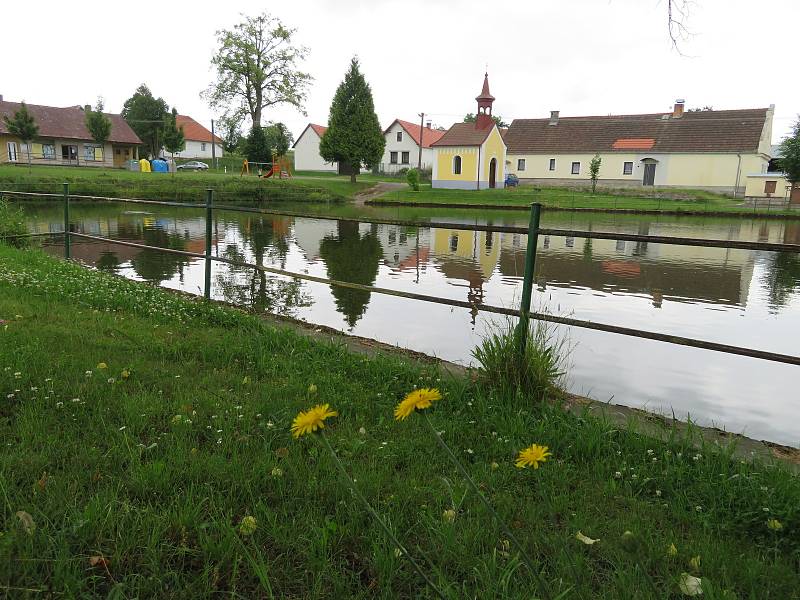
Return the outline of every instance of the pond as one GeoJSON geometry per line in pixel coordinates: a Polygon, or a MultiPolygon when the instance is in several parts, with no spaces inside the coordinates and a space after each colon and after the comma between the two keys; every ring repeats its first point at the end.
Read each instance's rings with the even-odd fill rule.
{"type": "MultiPolygon", "coordinates": [[[[800,258],[794,254],[618,241],[540,236],[535,277],[534,308],[565,316],[796,355],[800,349],[800,258]]],[[[526,244],[526,235],[363,223],[358,218],[391,218],[527,226],[526,213],[281,204],[285,210],[322,212],[354,219],[346,221],[215,211],[213,229],[214,255],[327,278],[514,308],[520,296],[526,244]]],[[[642,408],[784,444],[800,446],[800,408],[797,367],[561,325],[554,331],[570,345],[568,390],[597,399],[642,408]]],[[[497,315],[267,275],[250,268],[213,263],[213,297],[262,311],[281,314],[465,364],[486,331],[504,323],[497,315]]],[[[108,203],[72,202],[72,221],[79,232],[196,252],[204,251],[204,212],[196,209],[108,203]]],[[[544,212],[542,227],[739,240],[800,243],[800,221],[722,219],[544,212]]],[[[74,239],[73,257],[97,268],[171,288],[202,294],[204,261],[155,251],[74,239]]],[[[60,204],[23,203],[31,231],[63,231],[63,213],[60,204]]],[[[56,255],[62,251],[59,244],[47,247],[56,255]]]]}

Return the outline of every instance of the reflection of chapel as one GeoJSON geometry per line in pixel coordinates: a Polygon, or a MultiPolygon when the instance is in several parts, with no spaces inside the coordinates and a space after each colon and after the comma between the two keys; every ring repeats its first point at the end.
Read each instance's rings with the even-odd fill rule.
{"type": "Polygon", "coordinates": [[[456,123],[438,140],[430,145],[434,150],[432,184],[433,188],[460,189],[469,190],[502,187],[505,177],[506,147],[499,129],[492,117],[492,106],[495,99],[490,92],[487,72],[480,94],[476,98],[478,109],[474,123],[456,123]]]}

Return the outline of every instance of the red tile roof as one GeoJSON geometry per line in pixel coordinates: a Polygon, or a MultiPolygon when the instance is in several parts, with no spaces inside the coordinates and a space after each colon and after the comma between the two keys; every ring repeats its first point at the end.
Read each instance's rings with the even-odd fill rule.
{"type": "Polygon", "coordinates": [[[490,127],[485,129],[476,129],[475,123],[455,123],[444,134],[439,140],[432,144],[434,146],[479,146],[484,142],[494,128],[490,127]]]}
{"type": "Polygon", "coordinates": [[[655,144],[655,139],[651,138],[622,138],[615,141],[612,145],[612,149],[651,149],[655,144]]]}
{"type": "MultiPolygon", "coordinates": [[[[34,118],[39,128],[38,138],[58,138],[89,141],[94,140],[85,125],[85,113],[82,107],[76,106],[62,108],[31,104],[27,104],[27,108],[34,118]]],[[[109,142],[113,143],[134,144],[142,143],[136,134],[119,114],[106,114],[112,124],[109,142]]],[[[7,115],[10,119],[20,107],[22,103],[0,101],[0,133],[9,133],[1,116],[7,115]]]]}
{"type": "MultiPolygon", "coordinates": [[[[189,116],[183,115],[177,115],[176,119],[176,123],[179,128],[183,126],[184,136],[186,140],[205,142],[210,142],[212,137],[212,132],[189,116]]],[[[213,140],[219,144],[223,143],[222,139],[215,135],[213,140]]]]}
{"type": "Polygon", "coordinates": [[[317,134],[320,138],[327,131],[328,127],[320,125],[314,124],[310,124],[310,126],[317,134]]]}
{"type": "Polygon", "coordinates": [[[509,154],[527,154],[562,152],[583,152],[587,153],[630,150],[635,148],[628,145],[653,140],[649,148],[635,147],[660,152],[757,152],[769,109],[748,109],[744,110],[729,110],[686,112],[679,118],[673,118],[671,113],[560,118],[555,125],[550,125],[550,119],[517,119],[513,121],[505,138],[509,154]]]}
{"type": "Polygon", "coordinates": [[[385,129],[384,134],[388,132],[395,123],[400,124],[403,128],[411,137],[416,144],[420,146],[420,131],[422,131],[422,148],[430,148],[432,144],[440,139],[446,133],[444,131],[422,127],[418,124],[399,119],[395,119],[390,126],[385,129]]]}
{"type": "Polygon", "coordinates": [[[486,73],[483,84],[481,93],[476,99],[477,101],[486,100],[492,101],[496,98],[490,94],[489,88],[488,77],[488,73],[486,73]]]}

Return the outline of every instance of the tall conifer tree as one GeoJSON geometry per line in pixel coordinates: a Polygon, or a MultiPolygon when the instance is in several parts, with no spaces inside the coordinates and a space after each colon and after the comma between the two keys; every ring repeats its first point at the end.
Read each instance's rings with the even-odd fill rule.
{"type": "Polygon", "coordinates": [[[350,168],[351,180],[354,183],[362,165],[370,169],[379,162],[384,153],[385,139],[378,118],[375,112],[371,89],[360,71],[357,58],[353,58],[344,80],[338,87],[331,105],[328,130],[323,134],[320,144],[320,153],[324,160],[344,164],[350,168]]]}

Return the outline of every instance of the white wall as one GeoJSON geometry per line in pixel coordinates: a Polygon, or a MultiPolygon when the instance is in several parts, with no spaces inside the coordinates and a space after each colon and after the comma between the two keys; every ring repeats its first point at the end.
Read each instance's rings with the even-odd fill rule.
{"type": "MultiPolygon", "coordinates": [[[[381,160],[381,165],[383,172],[390,173],[394,173],[403,168],[415,168],[419,166],[419,147],[399,123],[394,123],[391,127],[385,134],[386,143],[384,154],[381,160]],[[409,152],[409,159],[407,163],[402,163],[402,152],[409,152]],[[397,164],[391,164],[391,152],[397,152],[397,164]],[[402,132],[402,141],[397,142],[397,133],[402,132]]],[[[434,157],[433,149],[429,148],[423,148],[422,157],[422,168],[432,168],[434,157]]]]}
{"type": "Polygon", "coordinates": [[[330,163],[323,160],[319,153],[319,148],[320,138],[312,127],[308,127],[294,145],[294,167],[296,171],[325,171],[338,172],[338,167],[337,163],[330,163]]]}
{"type": "MultiPolygon", "coordinates": [[[[178,153],[174,153],[176,158],[212,158],[212,145],[210,141],[206,142],[191,140],[186,140],[186,146],[184,150],[178,153]],[[204,144],[205,149],[202,148],[204,144]]],[[[216,157],[220,157],[223,156],[223,149],[221,144],[217,143],[216,145],[216,157]]],[[[171,156],[165,149],[163,152],[164,156],[171,156]]]]}

